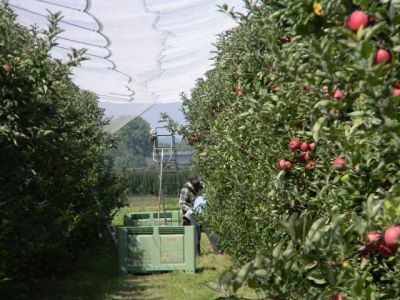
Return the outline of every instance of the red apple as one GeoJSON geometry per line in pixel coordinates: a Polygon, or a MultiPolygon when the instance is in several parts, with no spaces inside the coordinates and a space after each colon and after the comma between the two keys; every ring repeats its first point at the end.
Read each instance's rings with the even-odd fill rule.
{"type": "Polygon", "coordinates": [[[377,64],[382,63],[386,63],[390,62],[391,58],[391,54],[388,50],[384,49],[379,49],[376,53],[374,57],[374,63],[377,64]]]}
{"type": "Polygon", "coordinates": [[[400,239],[399,241],[400,235],[400,226],[391,226],[387,228],[384,233],[384,241],[386,246],[393,249],[398,247],[399,245],[400,239]]]}
{"type": "Polygon", "coordinates": [[[290,150],[293,151],[299,148],[301,143],[298,139],[292,139],[291,141],[290,139],[289,146],[288,144],[290,150]]]}
{"type": "Polygon", "coordinates": [[[333,97],[338,100],[339,100],[343,99],[343,95],[344,96],[342,91],[340,89],[336,89],[334,92],[333,97]]]}
{"type": "Polygon", "coordinates": [[[369,251],[374,251],[379,249],[379,245],[381,244],[381,238],[382,236],[380,232],[376,231],[369,231],[367,237],[369,244],[367,247],[369,253],[369,251]]]}
{"type": "Polygon", "coordinates": [[[285,169],[290,170],[292,168],[292,164],[291,161],[285,161],[285,169]]]}
{"type": "Polygon", "coordinates": [[[392,94],[395,96],[400,96],[400,89],[393,88],[392,90],[392,94]]]}
{"type": "Polygon", "coordinates": [[[305,168],[307,169],[311,169],[312,168],[316,165],[317,161],[314,160],[314,161],[309,162],[306,166],[305,168]]]}
{"type": "Polygon", "coordinates": [[[242,93],[242,88],[239,86],[238,85],[235,89],[235,92],[237,95],[241,95],[242,93]]]}
{"type": "Polygon", "coordinates": [[[364,28],[367,27],[369,20],[368,16],[365,12],[358,10],[357,10],[353,12],[352,11],[351,15],[347,18],[346,23],[349,28],[353,31],[358,31],[358,30],[362,25],[364,28]]]}
{"type": "Polygon", "coordinates": [[[3,70],[8,71],[10,71],[12,69],[11,66],[10,66],[6,64],[5,64],[2,66],[3,70]]]}
{"type": "Polygon", "coordinates": [[[368,18],[368,25],[374,25],[375,23],[375,18],[370,16],[368,18]]]}
{"type": "Polygon", "coordinates": [[[313,151],[311,150],[315,150],[314,149],[316,145],[316,144],[317,143],[313,142],[308,145],[310,150],[313,151]]]}
{"type": "Polygon", "coordinates": [[[378,239],[381,235],[381,233],[377,231],[370,231],[367,236],[368,240],[370,243],[375,242],[377,241],[377,237],[378,239]]]}
{"type": "Polygon", "coordinates": [[[386,245],[384,243],[380,243],[378,246],[379,252],[384,256],[390,256],[394,255],[394,251],[386,245]]]}
{"type": "Polygon", "coordinates": [[[285,170],[290,170],[292,168],[292,164],[291,161],[286,160],[282,159],[278,159],[277,164],[278,169],[285,170]]]}
{"type": "Polygon", "coordinates": [[[303,142],[300,146],[300,150],[304,152],[306,152],[310,150],[309,147],[309,145],[305,142],[303,142]]]}
{"type": "Polygon", "coordinates": [[[301,159],[299,160],[306,162],[309,160],[311,153],[312,152],[308,151],[306,152],[298,158],[301,159]]]}
{"type": "Polygon", "coordinates": [[[278,169],[284,169],[285,167],[285,162],[287,162],[283,159],[278,159],[277,164],[278,169]]]}
{"type": "Polygon", "coordinates": [[[332,295],[330,299],[331,300],[343,300],[343,298],[341,294],[342,293],[337,293],[333,295],[332,295]]]}
{"type": "Polygon", "coordinates": [[[340,157],[338,157],[334,159],[332,163],[335,169],[339,170],[343,170],[345,165],[347,164],[347,161],[344,159],[340,157]]]}

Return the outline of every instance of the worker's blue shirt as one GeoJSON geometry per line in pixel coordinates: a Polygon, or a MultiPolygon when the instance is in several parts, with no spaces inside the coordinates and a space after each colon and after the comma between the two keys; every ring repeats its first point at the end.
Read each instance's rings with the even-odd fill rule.
{"type": "Polygon", "coordinates": [[[205,207],[206,203],[206,199],[204,195],[203,195],[196,197],[193,207],[193,210],[198,213],[202,213],[205,207]]]}

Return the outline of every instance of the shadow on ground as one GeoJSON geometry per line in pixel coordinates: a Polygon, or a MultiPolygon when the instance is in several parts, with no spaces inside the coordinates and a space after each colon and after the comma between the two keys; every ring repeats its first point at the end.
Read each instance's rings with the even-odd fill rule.
{"type": "Polygon", "coordinates": [[[61,274],[58,278],[42,281],[38,284],[33,295],[29,295],[29,299],[52,300],[139,300],[158,300],[162,298],[144,296],[147,289],[156,285],[149,280],[144,283],[130,276],[119,276],[117,270],[117,255],[116,251],[111,243],[106,242],[104,246],[90,253],[86,253],[84,257],[71,264],[68,273],[61,274]]]}
{"type": "MultiPolygon", "coordinates": [[[[156,288],[161,288],[165,287],[161,284],[158,284],[150,281],[143,283],[143,279],[135,279],[130,277],[132,276],[128,276],[124,278],[116,291],[106,299],[121,300],[162,300],[162,298],[158,297],[149,296],[145,295],[145,291],[149,289],[156,288]]],[[[146,276],[145,274],[140,276],[146,276]]]]}

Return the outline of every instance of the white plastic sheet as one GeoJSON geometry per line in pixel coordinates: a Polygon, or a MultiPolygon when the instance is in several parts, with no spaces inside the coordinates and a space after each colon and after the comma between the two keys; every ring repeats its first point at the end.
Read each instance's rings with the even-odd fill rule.
{"type": "Polygon", "coordinates": [[[10,5],[18,15],[17,21],[27,26],[35,24],[40,27],[46,27],[48,11],[62,13],[63,17],[60,27],[65,31],[59,35],[58,45],[53,51],[52,56],[65,60],[71,48],[86,48],[88,61],[84,61],[80,67],[74,69],[72,79],[82,88],[95,92],[101,102],[108,102],[106,112],[110,115],[118,115],[121,107],[125,105],[124,114],[133,118],[158,103],[168,103],[180,101],[180,93],[189,94],[197,78],[202,77],[206,71],[210,69],[213,46],[218,34],[237,25],[230,17],[218,11],[217,5],[227,4],[243,11],[243,4],[241,0],[36,0],[9,0],[10,5]]]}

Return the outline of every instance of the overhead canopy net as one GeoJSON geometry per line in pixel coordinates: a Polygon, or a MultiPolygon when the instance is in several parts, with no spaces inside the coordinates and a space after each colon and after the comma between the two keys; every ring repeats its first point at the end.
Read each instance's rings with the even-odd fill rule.
{"type": "Polygon", "coordinates": [[[123,115],[116,126],[110,128],[119,128],[154,105],[160,103],[180,102],[180,93],[189,94],[197,79],[210,69],[213,46],[218,34],[237,25],[233,19],[218,10],[217,6],[225,3],[239,10],[243,10],[243,2],[238,0],[87,0],[9,0],[9,4],[18,15],[17,21],[25,26],[35,25],[46,28],[48,12],[61,12],[63,19],[59,25],[64,31],[59,35],[58,44],[52,51],[52,57],[66,60],[72,48],[87,48],[87,59],[81,66],[74,69],[72,79],[82,89],[93,91],[106,109],[106,114],[115,117],[123,115]]]}

